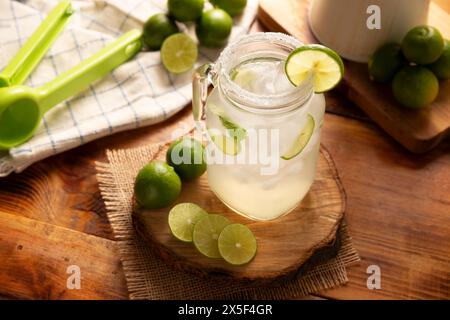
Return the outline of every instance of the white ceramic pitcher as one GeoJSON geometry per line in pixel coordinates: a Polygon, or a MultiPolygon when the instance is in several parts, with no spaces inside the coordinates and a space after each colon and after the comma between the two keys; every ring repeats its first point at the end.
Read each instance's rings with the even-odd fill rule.
{"type": "Polygon", "coordinates": [[[309,16],[310,27],[318,40],[325,45],[335,50],[343,57],[358,62],[367,62],[371,54],[384,43],[395,41],[400,43],[407,31],[418,25],[423,25],[427,23],[430,0],[311,0],[309,16]],[[374,28],[373,20],[379,12],[380,29],[374,28]]]}

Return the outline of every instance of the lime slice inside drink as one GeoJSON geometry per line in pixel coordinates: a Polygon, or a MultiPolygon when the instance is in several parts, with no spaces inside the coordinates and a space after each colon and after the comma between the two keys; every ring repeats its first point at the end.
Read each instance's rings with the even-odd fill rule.
{"type": "Polygon", "coordinates": [[[257,80],[257,74],[249,69],[244,69],[242,70],[238,68],[236,68],[231,71],[230,76],[231,80],[232,80],[242,88],[248,91],[251,91],[250,86],[253,81],[257,80]]]}
{"type": "Polygon", "coordinates": [[[307,121],[304,127],[292,146],[287,153],[285,153],[282,157],[282,159],[287,160],[289,160],[295,157],[300,154],[307,145],[311,138],[314,131],[315,125],[315,121],[312,115],[308,113],[307,117],[307,121]]]}
{"type": "Polygon", "coordinates": [[[329,48],[319,45],[304,45],[291,52],[287,59],[285,66],[285,71],[288,78],[295,86],[299,86],[303,81],[309,77],[311,73],[314,75],[314,90],[316,93],[320,93],[331,90],[339,83],[343,76],[344,72],[344,64],[338,54],[329,48]]]}
{"type": "Polygon", "coordinates": [[[218,148],[225,154],[234,156],[238,154],[240,151],[240,141],[235,137],[230,137],[226,135],[218,134],[216,135],[211,135],[211,139],[218,148]]]}
{"type": "Polygon", "coordinates": [[[172,208],[169,214],[168,221],[170,230],[174,236],[178,239],[182,241],[188,242],[192,242],[192,236],[195,224],[202,218],[208,216],[207,212],[197,205],[192,203],[180,203],[172,208]]]}
{"type": "Polygon", "coordinates": [[[211,139],[220,150],[224,153],[230,155],[235,155],[239,154],[241,141],[245,139],[247,134],[247,131],[231,120],[225,113],[223,109],[213,104],[208,105],[209,110],[218,117],[221,123],[226,130],[228,135],[220,134],[215,134],[210,130],[211,139]]]}
{"type": "Polygon", "coordinates": [[[221,108],[211,103],[208,107],[210,111],[218,117],[222,125],[227,129],[229,136],[234,137],[239,141],[245,139],[247,133],[246,130],[231,120],[225,113],[221,108]]]}
{"type": "Polygon", "coordinates": [[[230,224],[229,220],[222,216],[217,214],[212,214],[201,218],[195,225],[193,232],[193,242],[198,251],[204,255],[210,258],[221,258],[218,247],[218,239],[220,234],[225,227],[230,224]]]}
{"type": "Polygon", "coordinates": [[[243,224],[232,224],[225,227],[221,233],[218,240],[218,246],[220,254],[228,263],[235,265],[242,265],[247,263],[255,256],[257,248],[256,240],[251,230],[243,224]]]}
{"type": "Polygon", "coordinates": [[[198,54],[198,49],[196,44],[192,38],[185,34],[181,33],[177,33],[170,36],[163,42],[161,49],[161,57],[163,64],[168,71],[177,74],[183,73],[191,69],[194,65],[197,60],[198,54]]]}

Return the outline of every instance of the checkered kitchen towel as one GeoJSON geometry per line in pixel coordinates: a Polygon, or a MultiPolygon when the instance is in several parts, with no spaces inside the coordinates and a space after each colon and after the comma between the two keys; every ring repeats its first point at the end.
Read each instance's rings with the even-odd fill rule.
{"type": "MultiPolygon", "coordinates": [[[[187,105],[191,100],[191,73],[175,76],[167,73],[161,64],[159,52],[142,52],[133,60],[123,65],[80,95],[59,105],[46,114],[40,127],[33,138],[21,146],[12,149],[8,152],[0,151],[0,176],[5,176],[14,171],[20,172],[33,163],[50,156],[76,147],[95,139],[121,131],[158,123],[170,117],[187,105]]],[[[62,72],[76,65],[128,30],[135,28],[142,28],[143,23],[154,13],[166,11],[166,0],[86,0],[72,2],[77,12],[64,32],[55,43],[46,57],[28,80],[27,86],[39,86],[49,81],[62,72]]],[[[4,68],[12,57],[34,31],[48,12],[54,7],[57,1],[53,0],[24,0],[20,1],[0,0],[0,71],[4,68]]],[[[258,0],[249,0],[245,13],[240,17],[235,18],[231,40],[247,32],[256,15],[258,0]]],[[[215,60],[219,51],[201,48],[199,64],[215,60]]],[[[194,36],[193,27],[182,25],[183,30],[194,36]]]]}

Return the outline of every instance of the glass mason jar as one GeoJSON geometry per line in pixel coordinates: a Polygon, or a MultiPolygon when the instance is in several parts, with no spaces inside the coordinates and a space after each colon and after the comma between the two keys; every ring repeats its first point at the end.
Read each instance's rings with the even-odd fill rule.
{"type": "Polygon", "coordinates": [[[294,38],[280,33],[255,33],[241,38],[224,49],[216,63],[204,65],[197,70],[193,82],[193,106],[194,116],[197,126],[208,139],[207,152],[207,175],[210,188],[229,208],[248,218],[256,220],[272,220],[284,215],[295,209],[308,192],[314,180],[320,144],[320,135],[325,109],[325,101],[323,95],[313,93],[313,76],[309,77],[298,87],[294,87],[289,81],[284,70],[285,61],[290,52],[302,44],[294,38]],[[208,86],[213,84],[213,89],[208,95],[208,86]]]}

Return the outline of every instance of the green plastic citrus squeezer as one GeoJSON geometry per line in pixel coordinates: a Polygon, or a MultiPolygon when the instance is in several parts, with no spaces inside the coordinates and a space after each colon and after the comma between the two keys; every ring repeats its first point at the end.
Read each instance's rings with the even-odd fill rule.
{"type": "Polygon", "coordinates": [[[63,73],[50,82],[39,88],[32,88],[21,85],[38,64],[62,30],[73,10],[69,1],[63,1],[54,9],[19,51],[0,75],[0,149],[8,150],[25,142],[32,137],[46,112],[61,102],[83,91],[92,83],[106,75],[114,69],[130,59],[140,51],[142,45],[141,40],[142,33],[138,30],[133,30],[127,33],[100,51],[71,69],[63,73]]]}

